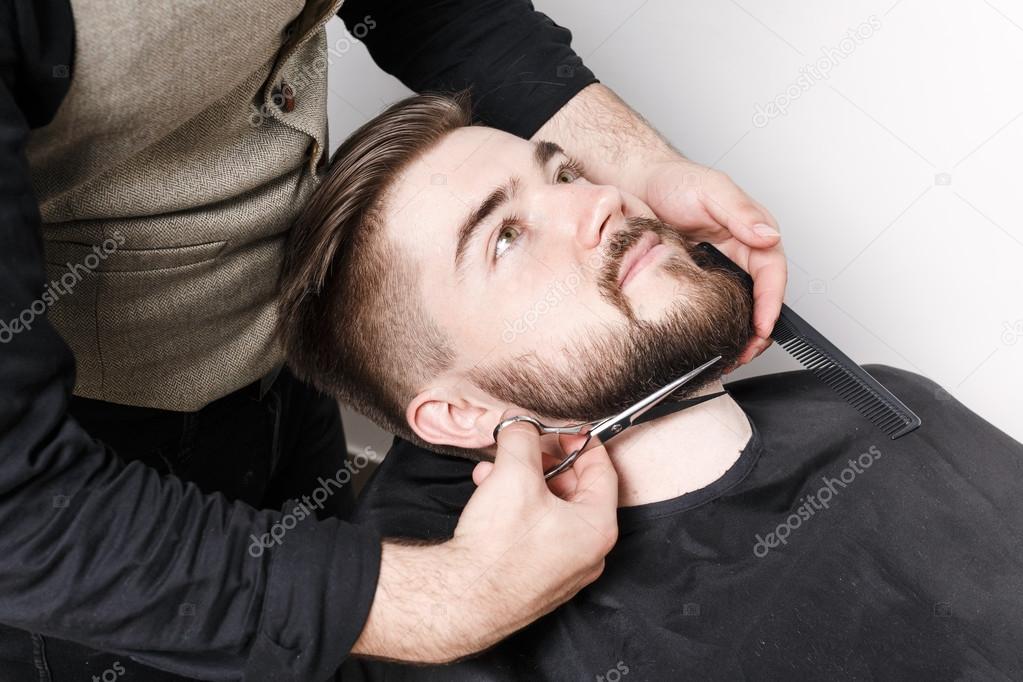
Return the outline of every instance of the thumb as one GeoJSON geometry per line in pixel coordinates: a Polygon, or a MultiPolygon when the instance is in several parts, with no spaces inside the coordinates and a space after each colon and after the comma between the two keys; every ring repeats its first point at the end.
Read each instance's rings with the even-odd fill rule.
{"type": "MultiPolygon", "coordinates": [[[[529,473],[543,477],[542,456],[539,431],[533,424],[523,421],[509,424],[497,434],[496,450],[492,474],[507,475],[529,473]]],[[[521,410],[508,409],[502,416],[502,420],[523,414],[521,410]]]]}
{"type": "Polygon", "coordinates": [[[614,514],[618,500],[618,481],[617,472],[604,446],[598,443],[579,456],[574,465],[577,478],[576,490],[570,499],[574,502],[592,505],[606,513],[614,514]]]}
{"type": "Polygon", "coordinates": [[[493,470],[494,464],[488,461],[478,462],[473,471],[472,476],[474,483],[478,486],[483,483],[493,470]]]}

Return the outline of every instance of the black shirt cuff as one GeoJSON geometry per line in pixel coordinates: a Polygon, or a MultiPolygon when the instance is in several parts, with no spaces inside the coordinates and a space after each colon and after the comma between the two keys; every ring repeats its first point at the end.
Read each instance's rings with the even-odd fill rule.
{"type": "Polygon", "coordinates": [[[271,562],[261,621],[246,666],[245,679],[258,680],[269,679],[314,682],[331,678],[344,660],[362,632],[375,594],[380,569],[381,539],[375,530],[332,519],[317,522],[310,520],[301,521],[288,531],[287,542],[271,551],[277,551],[271,562]],[[286,677],[268,676],[269,671],[287,671],[286,677]],[[318,622],[311,614],[322,615],[322,622],[318,622]],[[330,548],[330,554],[324,554],[323,548],[330,548]]]}

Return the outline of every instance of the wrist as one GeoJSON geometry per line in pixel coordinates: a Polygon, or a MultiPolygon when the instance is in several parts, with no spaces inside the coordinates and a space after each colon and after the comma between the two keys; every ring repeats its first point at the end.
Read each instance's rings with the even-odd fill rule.
{"type": "Polygon", "coordinates": [[[472,588],[474,563],[472,555],[455,540],[433,545],[415,545],[386,540],[382,546],[380,576],[373,603],[363,631],[352,650],[352,655],[428,664],[447,663],[477,652],[493,643],[486,625],[472,620],[486,610],[481,603],[466,603],[467,592],[472,588]]]}
{"type": "Polygon", "coordinates": [[[572,155],[581,160],[586,168],[586,179],[596,184],[612,184],[641,197],[652,166],[685,160],[684,156],[662,136],[637,112],[632,109],[611,90],[600,83],[594,83],[580,91],[537,131],[531,139],[536,140],[544,139],[558,143],[572,155]]]}

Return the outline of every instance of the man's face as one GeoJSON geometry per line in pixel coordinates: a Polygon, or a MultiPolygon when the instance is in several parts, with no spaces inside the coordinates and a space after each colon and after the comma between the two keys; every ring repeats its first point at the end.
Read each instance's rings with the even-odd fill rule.
{"type": "Polygon", "coordinates": [[[557,419],[595,419],[624,407],[713,356],[726,355],[721,365],[734,360],[749,339],[751,300],[745,288],[730,277],[698,268],[690,249],[675,230],[659,222],[645,203],[613,186],[592,184],[577,174],[569,158],[554,145],[530,142],[490,128],[472,127],[454,130],[399,175],[385,201],[383,218],[387,235],[419,268],[418,294],[427,312],[448,335],[457,355],[455,367],[444,380],[449,391],[480,389],[502,402],[557,419]]]}

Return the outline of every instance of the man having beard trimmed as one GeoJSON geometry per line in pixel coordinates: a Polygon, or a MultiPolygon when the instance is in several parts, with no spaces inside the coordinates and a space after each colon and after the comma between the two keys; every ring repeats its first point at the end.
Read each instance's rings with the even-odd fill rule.
{"type": "MultiPolygon", "coordinates": [[[[629,429],[605,445],[619,482],[619,539],[599,579],[562,607],[475,659],[431,669],[376,662],[348,662],[352,679],[518,680],[830,679],[995,678],[1023,673],[1023,557],[1017,535],[1023,520],[1023,448],[917,375],[882,366],[870,370],[924,419],[920,430],[893,442],[806,371],[736,382],[722,395],[629,429]]],[[[707,262],[700,252],[635,197],[613,186],[593,184],[567,151],[547,142],[530,142],[469,122],[463,101],[419,95],[396,104],[354,134],[336,153],[330,174],[296,226],[282,282],[281,332],[292,368],[402,438],[440,454],[416,456],[396,446],[359,499],[360,518],[390,537],[441,541],[451,536],[475,485],[493,475],[494,427],[508,415],[529,413],[552,425],[609,417],[716,355],[723,358],[676,398],[713,394],[751,337],[752,298],[740,280],[707,262]]],[[[565,455],[561,442],[518,425],[515,438],[539,438],[551,464],[565,455]]],[[[551,481],[555,490],[578,493],[579,482],[572,469],[551,481]]],[[[517,578],[479,566],[477,581],[514,583],[517,578]]]]}

